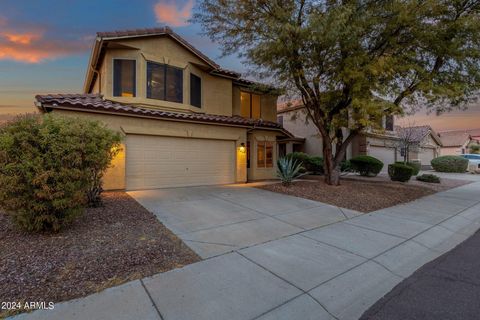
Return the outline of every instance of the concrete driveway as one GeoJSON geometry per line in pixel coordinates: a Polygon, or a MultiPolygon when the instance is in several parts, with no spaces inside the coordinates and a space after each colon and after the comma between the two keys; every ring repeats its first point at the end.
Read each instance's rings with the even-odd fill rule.
{"type": "Polygon", "coordinates": [[[473,234],[480,226],[480,181],[419,199],[410,203],[361,215],[317,202],[273,193],[244,186],[204,187],[146,191],[130,193],[206,259],[182,268],[124,284],[87,297],[56,305],[54,310],[38,311],[28,315],[20,315],[19,319],[125,319],[266,320],[287,320],[358,319],[365,310],[424,264],[450,250],[473,234]]]}
{"type": "Polygon", "coordinates": [[[203,258],[208,258],[243,248],[273,240],[340,221],[361,214],[352,210],[344,209],[318,202],[271,192],[251,187],[251,183],[225,186],[177,188],[127,192],[146,208],[157,216],[162,223],[175,233],[203,258]]]}

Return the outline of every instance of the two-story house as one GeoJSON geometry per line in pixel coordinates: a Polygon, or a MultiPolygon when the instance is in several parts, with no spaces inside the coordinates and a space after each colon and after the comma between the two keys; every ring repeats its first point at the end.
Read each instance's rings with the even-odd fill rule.
{"type": "Polygon", "coordinates": [[[276,122],[277,94],[273,88],[262,86],[241,78],[240,74],[223,69],[166,26],[161,28],[97,33],[87,69],[83,94],[36,95],[36,105],[43,112],[101,120],[109,127],[124,134],[122,150],[114,160],[104,179],[104,189],[122,189],[133,190],[153,188],[237,183],[251,180],[270,179],[276,177],[277,140],[293,137],[276,122]]]}
{"type": "MultiPolygon", "coordinates": [[[[293,145],[293,150],[287,150],[287,153],[293,151],[302,151],[309,154],[319,156],[323,156],[322,138],[313,122],[308,119],[307,112],[303,104],[299,101],[279,104],[277,107],[277,122],[294,135],[300,138],[304,138],[303,144],[299,142],[293,145]]],[[[384,162],[386,168],[388,164],[396,162],[396,150],[394,146],[395,142],[399,138],[395,135],[393,117],[382,117],[381,127],[385,129],[381,132],[367,131],[355,138],[349,146],[346,153],[346,158],[349,159],[354,156],[361,155],[369,155],[377,158],[384,162]]]]}

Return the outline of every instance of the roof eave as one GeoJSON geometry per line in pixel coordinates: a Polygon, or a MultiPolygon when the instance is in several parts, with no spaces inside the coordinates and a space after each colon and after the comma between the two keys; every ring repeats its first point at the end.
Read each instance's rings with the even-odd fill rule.
{"type": "Polygon", "coordinates": [[[102,47],[103,43],[103,42],[102,38],[97,36],[95,40],[89,60],[87,68],[87,71],[84,83],[84,87],[83,89],[84,93],[90,93],[94,76],[94,72],[93,72],[97,67],[98,61],[100,54],[100,48],[102,47]]]}

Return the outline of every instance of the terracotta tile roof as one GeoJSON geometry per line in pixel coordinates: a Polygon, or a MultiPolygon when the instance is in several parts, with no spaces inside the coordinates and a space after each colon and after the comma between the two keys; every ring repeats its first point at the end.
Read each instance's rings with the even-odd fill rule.
{"type": "Polygon", "coordinates": [[[411,141],[414,142],[421,142],[432,130],[430,126],[415,126],[413,127],[396,127],[396,129],[397,133],[400,137],[408,135],[411,141]]]}
{"type": "Polygon", "coordinates": [[[129,105],[103,99],[103,95],[91,94],[48,94],[46,95],[38,95],[35,97],[42,110],[50,109],[60,109],[64,108],[73,109],[77,109],[81,111],[95,111],[129,115],[183,121],[192,121],[206,123],[215,123],[250,127],[255,127],[280,130],[286,134],[291,135],[276,122],[244,118],[239,116],[227,116],[197,113],[184,113],[158,110],[139,106],[129,105]]]}
{"type": "Polygon", "coordinates": [[[468,132],[464,131],[446,131],[442,132],[438,132],[441,140],[444,147],[455,147],[464,145],[466,142],[470,140],[470,135],[468,132]]]}

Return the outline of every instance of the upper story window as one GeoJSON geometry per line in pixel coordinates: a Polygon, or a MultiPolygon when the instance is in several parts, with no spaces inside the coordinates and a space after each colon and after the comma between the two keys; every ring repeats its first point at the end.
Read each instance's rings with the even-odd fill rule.
{"type": "Polygon", "coordinates": [[[256,119],[260,119],[261,118],[261,114],[260,95],[250,93],[246,92],[241,92],[241,94],[240,99],[241,97],[240,115],[243,117],[256,119]]]}
{"type": "Polygon", "coordinates": [[[190,103],[191,105],[196,107],[201,108],[201,78],[193,74],[190,74],[190,103]]]}
{"type": "Polygon", "coordinates": [[[148,61],[147,64],[147,98],[163,100],[172,102],[183,103],[183,69],[171,66],[148,61]]]}
{"type": "Polygon", "coordinates": [[[386,116],[385,125],[385,130],[392,131],[394,130],[394,116],[392,115],[388,115],[386,116]]]}
{"type": "Polygon", "coordinates": [[[113,85],[113,95],[117,97],[136,97],[136,60],[114,59],[113,62],[114,66],[113,85]]]}

